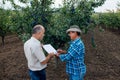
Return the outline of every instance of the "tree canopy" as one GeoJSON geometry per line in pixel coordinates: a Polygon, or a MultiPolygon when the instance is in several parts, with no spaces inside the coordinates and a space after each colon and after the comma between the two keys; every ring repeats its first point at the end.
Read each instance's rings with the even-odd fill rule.
{"type": "Polygon", "coordinates": [[[14,29],[19,36],[24,42],[29,38],[30,38],[32,28],[37,24],[41,24],[45,27],[46,31],[46,34],[44,42],[46,43],[51,42],[52,42],[53,45],[58,45],[55,47],[60,47],[64,46],[64,45],[68,40],[66,33],[67,27],[68,29],[70,25],[74,25],[75,24],[79,26],[85,33],[92,27],[88,25],[92,24],[91,23],[91,16],[93,12],[94,14],[94,8],[95,8],[102,5],[103,4],[105,0],[63,0],[63,6],[62,6],[58,8],[52,8],[51,5],[52,4],[54,3],[54,0],[18,0],[22,3],[29,4],[29,5],[25,7],[21,7],[20,5],[15,4],[15,1],[13,0],[3,0],[3,3],[5,3],[5,1],[10,1],[14,9],[10,11],[12,11],[11,18],[12,24],[11,22],[12,29],[14,29]]]}

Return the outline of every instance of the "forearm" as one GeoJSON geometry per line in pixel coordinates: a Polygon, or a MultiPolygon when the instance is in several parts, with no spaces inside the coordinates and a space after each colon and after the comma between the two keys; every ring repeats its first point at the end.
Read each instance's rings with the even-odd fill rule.
{"type": "Polygon", "coordinates": [[[51,58],[49,55],[48,55],[44,61],[40,63],[42,64],[43,64],[43,65],[48,63],[51,58]]]}
{"type": "Polygon", "coordinates": [[[60,60],[63,61],[68,61],[73,57],[71,55],[67,53],[68,54],[63,54],[59,55],[60,60]]]}

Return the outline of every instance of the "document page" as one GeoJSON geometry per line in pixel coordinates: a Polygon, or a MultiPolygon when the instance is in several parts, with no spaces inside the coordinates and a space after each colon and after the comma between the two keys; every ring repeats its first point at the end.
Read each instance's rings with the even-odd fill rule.
{"type": "Polygon", "coordinates": [[[45,44],[47,45],[43,45],[44,50],[48,53],[52,53],[56,54],[57,52],[53,47],[51,44],[45,44]]]}

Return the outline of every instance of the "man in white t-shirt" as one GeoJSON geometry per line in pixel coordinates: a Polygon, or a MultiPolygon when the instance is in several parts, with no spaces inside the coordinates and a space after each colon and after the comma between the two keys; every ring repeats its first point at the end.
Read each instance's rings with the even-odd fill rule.
{"type": "Polygon", "coordinates": [[[41,25],[37,25],[33,28],[32,32],[32,36],[30,40],[29,38],[29,40],[25,42],[24,46],[24,50],[26,58],[28,63],[29,73],[32,80],[46,80],[46,76],[45,69],[49,60],[54,56],[54,53],[50,53],[46,58],[43,52],[41,42],[38,40],[42,40],[44,36],[45,30],[43,26],[41,25]]]}

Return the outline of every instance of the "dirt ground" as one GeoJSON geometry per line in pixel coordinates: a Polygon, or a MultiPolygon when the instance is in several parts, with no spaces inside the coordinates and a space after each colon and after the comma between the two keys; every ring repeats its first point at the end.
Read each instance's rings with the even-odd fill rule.
{"type": "MultiPolygon", "coordinates": [[[[118,32],[117,34],[113,32],[106,30],[103,32],[99,32],[99,31],[97,28],[95,31],[95,39],[97,47],[95,48],[94,49],[91,45],[91,41],[90,40],[91,36],[90,34],[86,34],[82,36],[82,38],[85,44],[86,48],[85,62],[87,66],[87,73],[85,77],[85,80],[120,80],[120,35],[118,32]]],[[[28,73],[27,64],[27,62],[24,55],[23,48],[23,44],[21,40],[15,35],[10,35],[5,38],[5,45],[6,46],[2,47],[1,42],[1,37],[0,40],[0,80],[30,80],[28,73]]],[[[65,73],[65,63],[61,62],[60,61],[57,67],[56,65],[55,58],[53,58],[48,64],[48,66],[46,70],[47,72],[47,80],[67,80],[67,76],[65,73]]]]}

